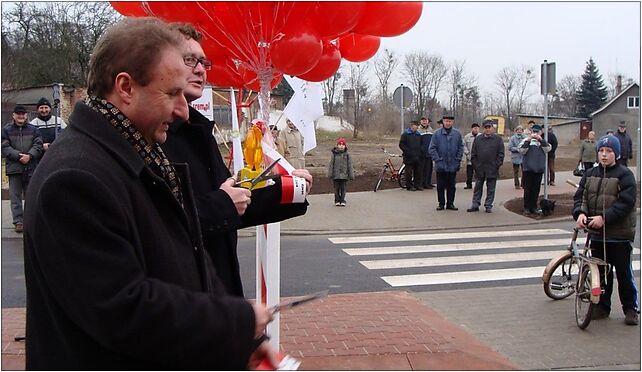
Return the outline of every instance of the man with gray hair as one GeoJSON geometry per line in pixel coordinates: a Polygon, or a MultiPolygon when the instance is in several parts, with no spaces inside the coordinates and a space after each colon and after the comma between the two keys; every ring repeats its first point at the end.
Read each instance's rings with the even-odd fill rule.
{"type": "Polygon", "coordinates": [[[247,361],[261,357],[253,351],[272,315],[266,307],[226,294],[203,247],[191,185],[184,165],[170,164],[160,146],[172,121],[189,117],[184,93],[189,73],[183,60],[184,39],[166,24],[154,18],[126,18],[108,29],[99,39],[91,55],[88,78],[88,100],[76,104],[67,128],[48,151],[35,173],[28,191],[25,218],[25,272],[27,292],[26,351],[26,368],[39,370],[226,369],[238,370],[253,367],[247,361]]]}

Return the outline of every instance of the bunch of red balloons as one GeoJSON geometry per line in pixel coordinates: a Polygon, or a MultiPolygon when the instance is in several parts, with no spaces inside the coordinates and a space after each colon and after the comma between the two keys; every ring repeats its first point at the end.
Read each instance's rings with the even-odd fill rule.
{"type": "Polygon", "coordinates": [[[208,75],[209,82],[217,86],[247,87],[259,91],[259,75],[264,78],[266,70],[271,72],[270,89],[278,85],[284,73],[308,81],[319,82],[329,78],[338,70],[342,58],[352,62],[363,62],[375,55],[380,45],[380,38],[401,35],[414,26],[421,16],[423,6],[422,2],[298,2],[276,1],[234,2],[201,2],[163,1],[141,2],[112,1],[111,5],[121,14],[127,16],[156,16],[170,22],[189,22],[205,35],[201,43],[207,56],[213,61],[212,71],[208,75]]]}

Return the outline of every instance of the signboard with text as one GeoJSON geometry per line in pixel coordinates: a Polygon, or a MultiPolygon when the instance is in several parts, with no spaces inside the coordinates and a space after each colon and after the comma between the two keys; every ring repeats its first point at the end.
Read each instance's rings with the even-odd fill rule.
{"type": "Polygon", "coordinates": [[[197,110],[203,115],[210,120],[214,120],[213,110],[212,105],[212,86],[206,86],[203,91],[202,96],[198,99],[190,103],[191,106],[197,110]]]}

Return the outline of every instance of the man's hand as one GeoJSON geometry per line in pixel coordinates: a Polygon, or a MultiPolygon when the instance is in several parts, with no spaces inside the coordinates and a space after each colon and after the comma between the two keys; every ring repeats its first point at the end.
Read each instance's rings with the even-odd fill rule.
{"type": "Polygon", "coordinates": [[[19,158],[19,162],[23,164],[27,164],[30,160],[31,158],[32,157],[28,154],[21,153],[19,158]]]}
{"type": "Polygon", "coordinates": [[[45,151],[48,150],[48,149],[50,145],[50,143],[43,143],[43,148],[45,151]]]}
{"type": "Polygon", "coordinates": [[[587,216],[583,213],[579,215],[576,221],[576,226],[578,229],[582,229],[586,228],[587,218],[587,216]]]}
{"type": "Polygon", "coordinates": [[[266,339],[252,354],[249,359],[248,364],[248,369],[253,370],[257,368],[261,361],[267,358],[270,364],[276,369],[279,363],[277,360],[276,351],[266,339]]]}
{"type": "Polygon", "coordinates": [[[273,320],[273,316],[270,310],[262,304],[258,304],[253,302],[252,304],[255,315],[255,337],[257,337],[264,333],[268,323],[273,320]]]}
{"type": "Polygon", "coordinates": [[[229,177],[222,185],[221,183],[220,189],[227,193],[230,198],[233,202],[236,208],[238,215],[241,216],[244,214],[251,201],[251,191],[247,189],[238,187],[234,187],[236,180],[234,177],[229,177]]]}
{"type": "Polygon", "coordinates": [[[307,169],[297,169],[292,172],[292,176],[300,177],[305,179],[306,183],[306,189],[308,194],[310,193],[313,182],[313,177],[307,169]]]}
{"type": "Polygon", "coordinates": [[[595,230],[598,230],[603,227],[604,223],[604,220],[602,216],[598,215],[599,216],[593,216],[591,221],[588,223],[588,227],[595,230]]]}

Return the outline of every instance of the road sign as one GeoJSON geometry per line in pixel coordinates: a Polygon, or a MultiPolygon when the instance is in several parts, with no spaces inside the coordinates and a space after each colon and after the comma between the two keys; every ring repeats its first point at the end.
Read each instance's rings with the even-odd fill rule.
{"type": "Polygon", "coordinates": [[[393,101],[395,105],[404,108],[408,108],[412,102],[413,96],[411,89],[407,87],[402,84],[402,85],[396,88],[393,94],[393,101]]]}

